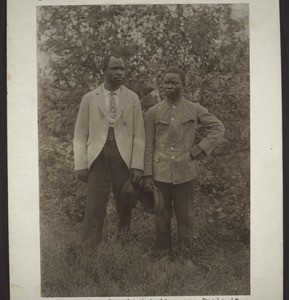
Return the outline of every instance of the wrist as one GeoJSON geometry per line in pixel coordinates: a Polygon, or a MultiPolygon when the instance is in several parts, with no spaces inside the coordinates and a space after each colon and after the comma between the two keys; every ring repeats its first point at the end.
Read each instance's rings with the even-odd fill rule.
{"type": "Polygon", "coordinates": [[[195,145],[189,150],[190,154],[190,155],[192,159],[196,159],[197,157],[203,153],[203,151],[201,147],[197,145],[195,145]]]}
{"type": "Polygon", "coordinates": [[[143,177],[145,183],[149,183],[149,182],[153,181],[153,177],[149,175],[143,177]]]}

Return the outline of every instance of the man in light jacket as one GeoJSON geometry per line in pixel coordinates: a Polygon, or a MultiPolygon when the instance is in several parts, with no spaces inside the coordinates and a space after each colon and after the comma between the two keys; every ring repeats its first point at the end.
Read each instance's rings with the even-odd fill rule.
{"type": "Polygon", "coordinates": [[[119,217],[119,233],[126,235],[130,229],[131,217],[131,206],[121,204],[121,190],[128,178],[131,178],[132,182],[137,182],[142,178],[144,154],[144,127],[140,101],[137,94],[127,88],[123,84],[125,73],[125,65],[123,60],[118,54],[110,54],[103,60],[104,83],[84,96],[81,102],[75,127],[74,144],[75,169],[79,179],[87,182],[86,191],[87,198],[84,219],[83,241],[89,240],[96,245],[101,241],[105,213],[111,187],[113,192],[119,217]]]}
{"type": "Polygon", "coordinates": [[[171,252],[171,227],[172,207],[174,207],[178,229],[178,242],[182,249],[186,249],[190,247],[191,227],[191,214],[190,210],[193,199],[193,188],[194,180],[197,174],[197,163],[196,161],[201,154],[209,155],[221,140],[224,133],[224,127],[220,121],[199,104],[188,101],[182,95],[182,90],[185,83],[185,75],[183,71],[175,67],[170,67],[165,71],[164,82],[164,90],[166,99],[149,109],[146,114],[145,119],[145,128],[146,138],[144,172],[144,188],[148,190],[159,189],[163,197],[164,203],[164,207],[162,211],[156,215],[156,226],[157,240],[159,249],[169,253],[171,252]],[[197,145],[195,142],[195,137],[198,125],[200,124],[207,129],[207,134],[197,145]]]}

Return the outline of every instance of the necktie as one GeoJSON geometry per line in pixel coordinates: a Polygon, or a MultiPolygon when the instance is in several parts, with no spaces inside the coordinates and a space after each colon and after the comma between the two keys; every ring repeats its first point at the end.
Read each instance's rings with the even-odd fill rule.
{"type": "Polygon", "coordinates": [[[110,116],[112,119],[115,119],[116,115],[117,108],[116,105],[115,93],[113,92],[111,92],[110,95],[110,102],[109,106],[110,116]]]}

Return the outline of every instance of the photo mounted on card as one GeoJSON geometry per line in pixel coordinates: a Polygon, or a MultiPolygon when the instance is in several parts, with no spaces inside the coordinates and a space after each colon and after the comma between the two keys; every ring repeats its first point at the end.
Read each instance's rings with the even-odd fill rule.
{"type": "Polygon", "coordinates": [[[28,1],[27,6],[21,8],[18,0],[13,0],[8,6],[8,71],[11,78],[8,84],[9,148],[9,219],[11,299],[95,299],[134,299],[186,299],[203,300],[282,299],[282,266],[281,247],[282,241],[281,138],[279,28],[278,1],[250,1],[239,3],[221,1],[187,2],[131,2],[105,3],[98,1],[28,1]]]}

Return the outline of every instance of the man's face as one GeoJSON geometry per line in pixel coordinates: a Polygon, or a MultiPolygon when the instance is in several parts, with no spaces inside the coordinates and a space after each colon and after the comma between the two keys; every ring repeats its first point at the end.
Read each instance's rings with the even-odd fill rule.
{"type": "Polygon", "coordinates": [[[104,72],[106,82],[107,81],[113,86],[119,86],[123,83],[125,74],[125,65],[122,59],[121,58],[117,58],[112,56],[109,60],[107,66],[106,70],[104,72]]]}
{"type": "Polygon", "coordinates": [[[177,100],[181,94],[182,93],[183,85],[180,77],[179,74],[171,73],[166,73],[164,77],[164,92],[167,98],[171,100],[177,100]]]}

